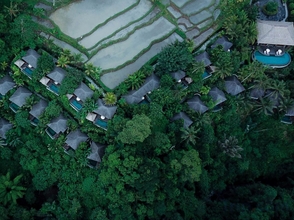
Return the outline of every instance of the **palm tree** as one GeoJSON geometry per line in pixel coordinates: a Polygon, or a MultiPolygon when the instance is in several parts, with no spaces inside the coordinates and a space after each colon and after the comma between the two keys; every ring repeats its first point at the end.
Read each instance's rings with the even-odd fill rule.
{"type": "Polygon", "coordinates": [[[194,128],[196,127],[192,127],[188,128],[185,128],[187,129],[181,128],[182,135],[181,133],[181,136],[182,142],[186,142],[186,144],[189,144],[190,143],[194,145],[196,144],[196,139],[198,139],[197,134],[200,130],[200,128],[196,129],[194,128]]]}
{"type": "Polygon", "coordinates": [[[280,101],[279,107],[279,111],[282,112],[288,112],[286,111],[294,106],[294,100],[290,98],[282,98],[280,101]]]}
{"type": "Polygon", "coordinates": [[[82,67],[83,63],[83,58],[81,53],[76,53],[78,54],[73,54],[71,63],[78,67],[82,67]]]}
{"type": "Polygon", "coordinates": [[[25,193],[26,188],[23,187],[18,185],[23,175],[19,175],[12,180],[11,179],[9,171],[5,176],[1,176],[0,181],[0,198],[1,202],[5,205],[11,203],[11,202],[15,204],[18,203],[15,201],[19,198],[22,198],[25,193]]]}
{"type": "Polygon", "coordinates": [[[69,57],[67,57],[63,55],[62,55],[58,58],[57,65],[58,67],[62,67],[63,68],[67,66],[70,62],[68,58],[69,57]]]}
{"type": "Polygon", "coordinates": [[[83,110],[87,113],[91,112],[97,108],[98,107],[97,103],[93,100],[89,98],[87,98],[84,103],[83,106],[82,110],[83,110]]]}
{"type": "Polygon", "coordinates": [[[283,81],[271,79],[270,82],[270,84],[268,88],[272,90],[272,92],[270,94],[274,96],[276,98],[278,98],[280,96],[284,98],[284,97],[289,95],[290,93],[291,92],[287,89],[286,88],[286,83],[283,81]]]}
{"type": "Polygon", "coordinates": [[[1,69],[4,70],[8,67],[8,63],[6,61],[2,61],[4,62],[1,62],[1,69]]]}
{"type": "Polygon", "coordinates": [[[93,75],[99,74],[101,73],[101,69],[100,67],[96,67],[91,63],[86,63],[85,66],[86,70],[85,71],[86,75],[91,76],[95,76],[93,75]]]}
{"type": "Polygon", "coordinates": [[[72,57],[71,52],[69,49],[63,49],[61,53],[61,55],[67,57],[69,59],[72,57]]]}
{"type": "Polygon", "coordinates": [[[267,115],[269,115],[273,114],[273,110],[275,106],[274,105],[272,101],[273,100],[271,100],[267,98],[263,99],[265,98],[259,98],[261,99],[254,102],[253,103],[255,110],[254,108],[253,112],[263,113],[267,115]]]}
{"type": "Polygon", "coordinates": [[[19,12],[18,7],[19,6],[15,3],[14,5],[12,0],[11,2],[10,0],[10,5],[9,7],[5,6],[4,7],[8,12],[9,16],[10,14],[11,19],[14,17],[16,17],[18,12],[19,12]]]}
{"type": "Polygon", "coordinates": [[[143,84],[145,76],[144,75],[141,71],[139,71],[130,75],[129,76],[126,82],[131,88],[132,90],[140,88],[141,85],[143,84]]]}
{"type": "Polygon", "coordinates": [[[116,95],[112,92],[107,92],[104,97],[103,100],[105,105],[111,106],[116,104],[117,100],[117,99],[116,95]]]}
{"type": "Polygon", "coordinates": [[[241,158],[240,151],[243,151],[243,147],[242,149],[239,145],[238,147],[238,142],[237,138],[233,136],[229,136],[229,138],[226,138],[226,135],[224,135],[224,140],[223,142],[219,141],[218,143],[221,148],[223,149],[223,153],[224,153],[231,157],[241,158]]]}

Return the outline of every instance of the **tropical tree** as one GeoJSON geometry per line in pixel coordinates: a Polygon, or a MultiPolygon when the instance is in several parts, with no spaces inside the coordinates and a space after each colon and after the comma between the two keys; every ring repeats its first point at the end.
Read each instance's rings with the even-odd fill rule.
{"type": "Polygon", "coordinates": [[[83,63],[83,58],[81,53],[76,53],[78,54],[73,54],[72,58],[71,59],[71,63],[76,66],[78,67],[82,67],[83,63]]]}
{"type": "Polygon", "coordinates": [[[59,67],[65,68],[70,62],[69,58],[66,56],[62,55],[58,58],[57,65],[59,67]]]}
{"type": "Polygon", "coordinates": [[[23,175],[20,175],[16,176],[12,181],[11,178],[9,171],[5,176],[1,176],[0,181],[0,201],[5,205],[6,205],[12,202],[12,203],[16,204],[17,203],[17,199],[22,198],[25,193],[26,188],[18,185],[23,175]]]}
{"type": "Polygon", "coordinates": [[[270,94],[274,96],[272,97],[278,98],[280,96],[284,98],[285,97],[289,95],[290,93],[290,92],[286,87],[286,83],[282,80],[278,80],[270,79],[269,84],[268,90],[269,88],[271,91],[271,93],[270,94]]]}
{"type": "Polygon", "coordinates": [[[18,8],[18,4],[17,3],[13,3],[13,1],[10,1],[10,5],[9,7],[5,6],[3,7],[7,10],[9,17],[10,15],[11,19],[14,17],[16,17],[18,12],[19,12],[18,8]]]}
{"type": "Polygon", "coordinates": [[[240,151],[243,151],[243,147],[242,149],[238,144],[238,139],[236,137],[232,136],[230,136],[227,138],[225,134],[224,137],[224,142],[218,141],[218,143],[220,147],[223,151],[223,153],[224,153],[231,157],[241,158],[240,151]]]}
{"type": "Polygon", "coordinates": [[[263,113],[267,115],[271,115],[273,114],[273,110],[275,106],[274,105],[273,101],[268,98],[260,98],[260,100],[255,101],[252,103],[254,107],[252,108],[254,108],[253,112],[263,113]]]}
{"type": "Polygon", "coordinates": [[[181,136],[182,142],[186,142],[184,143],[189,144],[195,145],[196,143],[196,139],[198,139],[197,134],[199,133],[200,129],[201,128],[196,128],[192,126],[193,127],[187,128],[181,128],[181,132],[182,132],[181,136]]]}
{"type": "Polygon", "coordinates": [[[140,87],[143,83],[145,79],[145,75],[140,71],[138,71],[134,73],[130,75],[129,74],[128,80],[127,78],[126,82],[131,89],[134,90],[140,88],[140,87]]]}
{"type": "Polygon", "coordinates": [[[104,97],[103,100],[105,105],[107,105],[111,106],[116,104],[117,100],[117,99],[116,95],[112,92],[107,92],[104,97]]]}
{"type": "Polygon", "coordinates": [[[1,62],[0,66],[1,64],[1,69],[4,70],[8,67],[8,63],[5,61],[1,62]]]}
{"type": "Polygon", "coordinates": [[[97,67],[95,66],[91,63],[86,63],[85,66],[86,69],[85,72],[86,75],[90,76],[96,80],[98,80],[100,77],[100,75],[102,71],[100,67],[97,67]]]}

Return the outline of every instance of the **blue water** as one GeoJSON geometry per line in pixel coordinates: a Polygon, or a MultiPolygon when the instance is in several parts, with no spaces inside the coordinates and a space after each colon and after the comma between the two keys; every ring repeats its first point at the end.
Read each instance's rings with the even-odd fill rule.
{"type": "Polygon", "coordinates": [[[284,66],[289,64],[291,60],[289,53],[285,53],[284,55],[280,56],[268,56],[264,55],[257,51],[255,51],[254,54],[254,58],[258,61],[264,64],[272,66],[284,66]]]}
{"type": "Polygon", "coordinates": [[[46,131],[48,135],[52,138],[54,138],[54,137],[56,134],[55,130],[54,132],[50,127],[47,127],[46,131]]]}
{"type": "Polygon", "coordinates": [[[31,120],[32,124],[36,125],[40,122],[39,121],[37,118],[33,118],[32,122],[31,120]]]}
{"type": "Polygon", "coordinates": [[[77,101],[74,99],[74,101],[73,99],[71,103],[78,111],[82,109],[82,105],[77,101]]]}
{"type": "Polygon", "coordinates": [[[29,68],[27,67],[22,70],[26,73],[26,76],[27,74],[30,78],[32,76],[32,72],[34,72],[29,68]]]}
{"type": "Polygon", "coordinates": [[[13,103],[9,103],[11,104],[9,105],[11,109],[15,112],[18,111],[18,110],[20,107],[13,103]]]}
{"type": "Polygon", "coordinates": [[[211,74],[209,74],[206,70],[202,75],[202,79],[205,79],[211,76],[211,74]]]}
{"type": "Polygon", "coordinates": [[[59,88],[53,83],[49,86],[50,90],[52,90],[54,93],[59,94],[59,88]]]}
{"type": "Polygon", "coordinates": [[[98,118],[95,122],[95,124],[103,128],[107,129],[107,122],[99,119],[98,118]]]}

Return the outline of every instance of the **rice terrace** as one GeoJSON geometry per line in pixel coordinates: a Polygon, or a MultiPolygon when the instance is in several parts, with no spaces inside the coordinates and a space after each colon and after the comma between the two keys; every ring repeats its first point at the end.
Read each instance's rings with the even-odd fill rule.
{"type": "Polygon", "coordinates": [[[47,5],[40,3],[37,7],[47,9],[50,21],[41,22],[40,19],[36,19],[37,23],[44,24],[52,23],[56,25],[46,25],[48,29],[41,34],[54,40],[57,45],[70,50],[73,54],[81,53],[85,63],[89,62],[102,68],[102,72],[101,80],[108,88],[113,89],[126,79],[129,75],[138,70],[153,57],[160,52],[162,48],[176,41],[182,41],[186,38],[190,39],[194,41],[195,47],[201,44],[211,36],[215,31],[214,22],[220,14],[220,10],[218,8],[219,0],[179,0],[165,1],[156,4],[148,0],[126,0],[120,1],[98,0],[81,0],[59,8],[55,11],[48,10],[47,5]],[[49,36],[46,32],[56,26],[63,32],[57,36],[49,36]],[[70,41],[57,39],[66,34],[67,37],[61,39],[71,39],[70,41]]]}

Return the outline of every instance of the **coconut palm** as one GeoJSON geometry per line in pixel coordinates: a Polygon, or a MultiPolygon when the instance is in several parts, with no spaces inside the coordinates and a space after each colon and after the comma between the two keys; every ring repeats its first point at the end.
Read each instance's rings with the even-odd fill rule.
{"type": "Polygon", "coordinates": [[[91,76],[95,76],[93,75],[99,74],[101,73],[101,69],[100,67],[96,67],[91,63],[86,63],[85,66],[86,70],[85,71],[86,75],[91,76]]]}
{"type": "Polygon", "coordinates": [[[194,145],[196,144],[196,139],[198,139],[197,134],[200,130],[200,128],[191,127],[189,128],[185,128],[187,129],[182,128],[181,131],[182,132],[181,136],[182,142],[186,142],[184,143],[188,144],[190,143],[194,145]]]}
{"type": "Polygon", "coordinates": [[[272,90],[271,95],[272,95],[276,98],[278,98],[280,96],[284,98],[284,97],[289,95],[290,93],[291,92],[287,89],[286,88],[286,83],[283,81],[271,79],[270,82],[270,84],[268,88],[272,90]]]}
{"type": "Polygon", "coordinates": [[[143,83],[145,78],[145,76],[141,71],[137,71],[137,72],[130,75],[129,76],[126,82],[131,88],[132,90],[140,88],[140,87],[143,83]]]}
{"type": "Polygon", "coordinates": [[[63,55],[62,55],[58,58],[57,65],[58,67],[62,67],[63,68],[67,66],[70,62],[69,58],[63,55]]]}
{"type": "Polygon", "coordinates": [[[16,204],[17,199],[22,198],[25,193],[26,188],[23,187],[18,185],[20,183],[20,179],[21,179],[23,175],[19,175],[12,180],[11,179],[9,171],[5,176],[1,176],[0,181],[0,199],[1,201],[4,205],[12,203],[16,204]]]}
{"type": "Polygon", "coordinates": [[[19,12],[18,7],[19,6],[15,3],[14,5],[12,0],[11,2],[10,0],[10,5],[9,7],[5,6],[4,7],[7,11],[11,18],[12,19],[14,17],[16,17],[18,12],[19,12]]]}
{"type": "Polygon", "coordinates": [[[280,101],[279,107],[279,111],[282,112],[288,112],[286,111],[294,106],[294,100],[290,98],[282,98],[280,101]]]}
{"type": "Polygon", "coordinates": [[[61,55],[67,57],[69,59],[72,57],[71,52],[69,49],[63,49],[61,53],[61,55]]]}
{"type": "Polygon", "coordinates": [[[238,142],[237,138],[233,136],[229,136],[227,139],[225,134],[224,136],[224,140],[223,142],[219,141],[218,143],[220,147],[221,149],[222,147],[223,153],[224,153],[231,157],[241,158],[240,151],[243,151],[243,147],[242,149],[239,145],[238,147],[238,142]]]}
{"type": "Polygon", "coordinates": [[[83,63],[83,61],[84,61],[81,53],[76,53],[78,54],[73,54],[72,58],[71,63],[78,67],[82,67],[83,63]]]}
{"type": "Polygon", "coordinates": [[[1,69],[4,70],[8,67],[8,63],[6,61],[2,61],[4,62],[1,62],[1,69]]]}
{"type": "Polygon", "coordinates": [[[116,95],[112,92],[107,92],[104,97],[103,100],[105,105],[107,105],[111,106],[116,104],[117,100],[117,99],[116,95]]]}
{"type": "Polygon", "coordinates": [[[267,115],[269,115],[273,114],[273,110],[275,106],[274,107],[273,101],[267,98],[259,98],[261,99],[254,102],[253,103],[254,108],[253,112],[263,113],[267,115]]]}

